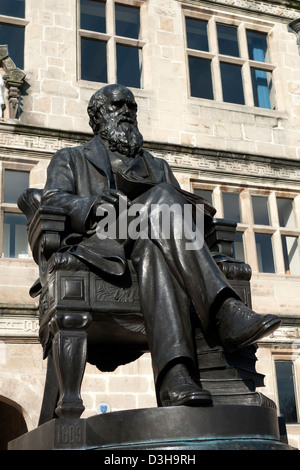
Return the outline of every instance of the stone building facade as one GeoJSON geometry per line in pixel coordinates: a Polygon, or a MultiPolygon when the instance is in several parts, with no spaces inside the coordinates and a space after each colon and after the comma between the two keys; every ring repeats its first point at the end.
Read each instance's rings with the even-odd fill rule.
{"type": "MultiPolygon", "coordinates": [[[[38,304],[27,293],[39,274],[24,239],[26,228],[16,204],[16,194],[27,185],[41,189],[45,183],[47,166],[53,154],[60,148],[77,145],[91,138],[86,110],[88,101],[93,92],[104,84],[119,82],[131,87],[137,100],[139,125],[147,148],[155,155],[168,161],[184,189],[205,194],[217,209],[217,217],[233,218],[237,221],[236,256],[245,259],[252,267],[252,306],[258,313],[277,313],[282,319],[282,326],[273,336],[259,342],[257,370],[265,375],[264,394],[276,402],[281,412],[289,413],[287,428],[290,444],[300,448],[300,261],[299,256],[300,214],[300,10],[298,1],[286,0],[75,0],[11,0],[0,4],[0,187],[0,242],[1,248],[0,271],[0,442],[4,449],[6,440],[37,426],[45,377],[46,366],[38,340],[38,304]],[[279,399],[286,382],[292,399],[292,411],[279,399]]],[[[83,418],[95,414],[101,402],[107,404],[112,411],[156,406],[150,357],[145,355],[137,361],[119,368],[113,373],[103,374],[88,364],[82,388],[82,395],[86,409],[83,418]]]]}

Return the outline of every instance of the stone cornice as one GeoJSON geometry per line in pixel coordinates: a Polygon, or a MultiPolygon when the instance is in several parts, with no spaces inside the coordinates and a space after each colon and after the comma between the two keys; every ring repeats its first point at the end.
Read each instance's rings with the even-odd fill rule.
{"type": "Polygon", "coordinates": [[[201,3],[201,7],[205,5],[211,6],[212,4],[224,6],[230,8],[242,10],[261,14],[274,16],[289,20],[297,19],[299,16],[300,6],[298,1],[294,0],[265,0],[261,1],[255,0],[177,0],[183,3],[196,5],[201,3]]]}
{"type": "Polygon", "coordinates": [[[50,158],[58,150],[65,147],[72,147],[83,143],[92,138],[92,134],[63,131],[52,129],[38,127],[19,124],[18,121],[11,120],[9,121],[0,121],[0,158],[6,158],[6,155],[9,155],[16,159],[21,158],[33,158],[37,159],[50,158]]]}
{"type": "Polygon", "coordinates": [[[35,308],[17,305],[1,304],[0,307],[0,340],[6,342],[23,342],[25,338],[30,342],[38,342],[38,333],[39,327],[38,312],[37,308],[35,308]]]}
{"type": "MultiPolygon", "coordinates": [[[[261,179],[275,183],[282,182],[286,187],[290,183],[294,187],[299,186],[300,176],[300,161],[273,157],[269,155],[266,156],[201,148],[187,147],[156,142],[145,142],[143,146],[155,156],[166,159],[173,169],[194,174],[196,179],[201,174],[226,175],[246,178],[250,180],[261,179]]],[[[82,144],[92,138],[92,134],[62,131],[31,126],[19,125],[12,123],[0,122],[0,159],[7,160],[12,158],[16,161],[36,162],[44,158],[49,159],[58,150],[65,147],[71,147],[82,144]]]]}
{"type": "Polygon", "coordinates": [[[59,141],[70,141],[70,145],[75,142],[81,143],[91,138],[93,133],[86,133],[67,131],[54,129],[35,126],[28,125],[24,125],[16,120],[3,121],[1,122],[0,120],[0,132],[3,132],[7,134],[16,134],[21,135],[28,139],[39,136],[42,138],[47,139],[59,141]]]}
{"type": "Polygon", "coordinates": [[[163,157],[175,171],[189,173],[190,177],[196,180],[204,178],[206,182],[208,178],[215,181],[227,180],[239,184],[245,184],[248,186],[257,186],[258,181],[260,185],[268,185],[269,188],[274,187],[282,189],[288,189],[299,192],[300,186],[300,168],[288,165],[283,160],[278,164],[274,162],[270,163],[262,161],[240,158],[236,154],[234,158],[224,155],[215,159],[215,156],[206,156],[204,151],[204,155],[198,158],[188,156],[184,155],[176,156],[168,154],[164,155],[162,153],[158,155],[153,152],[154,155],[163,157]]]}
{"type": "Polygon", "coordinates": [[[256,0],[257,3],[267,3],[281,5],[288,8],[298,9],[300,10],[299,0],[264,0],[262,1],[256,0]]]}
{"type": "Polygon", "coordinates": [[[187,172],[191,174],[195,174],[195,178],[199,178],[200,174],[215,176],[228,176],[229,178],[246,179],[247,182],[255,184],[256,180],[265,181],[269,184],[283,185],[284,187],[299,188],[300,174],[300,162],[298,161],[266,156],[208,149],[194,148],[185,148],[173,145],[166,145],[154,143],[145,143],[145,147],[155,156],[165,159],[170,165],[175,170],[187,172]]]}

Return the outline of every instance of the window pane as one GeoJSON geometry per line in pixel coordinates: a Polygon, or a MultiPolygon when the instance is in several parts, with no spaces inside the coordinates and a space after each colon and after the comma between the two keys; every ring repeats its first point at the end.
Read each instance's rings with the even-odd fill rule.
{"type": "Polygon", "coordinates": [[[139,8],[116,4],[115,9],[116,33],[116,35],[121,36],[134,38],[138,39],[140,31],[140,13],[139,8]]]}
{"type": "Polygon", "coordinates": [[[260,234],[256,233],[255,235],[257,255],[258,262],[259,272],[270,273],[275,273],[274,261],[273,257],[272,242],[271,235],[267,234],[260,234]]]}
{"type": "Polygon", "coordinates": [[[213,93],[211,71],[211,65],[210,61],[203,59],[189,56],[189,70],[190,78],[191,96],[209,99],[213,99],[213,93]]]}
{"type": "Polygon", "coordinates": [[[4,202],[11,203],[17,203],[17,200],[20,194],[26,190],[29,186],[29,172],[21,171],[9,170],[5,170],[4,175],[4,202]]]}
{"type": "Polygon", "coordinates": [[[82,38],[81,41],[81,79],[86,80],[98,82],[107,82],[107,74],[106,51],[106,44],[105,42],[82,38]]]}
{"type": "Polygon", "coordinates": [[[237,33],[237,27],[217,24],[217,33],[218,37],[219,53],[232,56],[239,57],[239,49],[237,33]]]}
{"type": "Polygon", "coordinates": [[[10,57],[18,68],[23,69],[24,67],[24,36],[25,28],[21,26],[17,26],[8,24],[0,23],[0,44],[8,44],[9,55],[10,57]]]}
{"type": "Polygon", "coordinates": [[[117,82],[120,84],[131,87],[140,88],[141,86],[141,75],[142,71],[141,62],[141,53],[140,49],[121,45],[117,43],[117,82]]]}
{"type": "Polygon", "coordinates": [[[284,259],[285,267],[285,274],[298,275],[300,274],[300,260],[298,242],[298,237],[282,236],[282,243],[284,259]]]}
{"type": "Polygon", "coordinates": [[[93,31],[106,33],[105,8],[105,2],[97,0],[80,0],[80,28],[83,29],[93,31]]]}
{"type": "Polygon", "coordinates": [[[243,236],[242,232],[236,232],[233,247],[233,257],[238,260],[240,261],[244,261],[245,263],[245,258],[243,240],[243,236]]]}
{"type": "Polygon", "coordinates": [[[225,63],[220,63],[221,70],[221,74],[223,94],[223,101],[227,102],[239,104],[244,104],[244,96],[241,71],[241,66],[225,63]]]}
{"type": "Polygon", "coordinates": [[[288,198],[279,198],[278,196],[277,201],[278,213],[279,219],[279,223],[281,227],[295,228],[296,226],[295,216],[293,208],[293,200],[288,198]]]}
{"type": "Polygon", "coordinates": [[[255,106],[268,109],[275,109],[275,104],[271,102],[271,98],[273,95],[273,86],[272,73],[257,69],[251,67],[251,73],[254,102],[255,106]]]}
{"type": "Polygon", "coordinates": [[[253,31],[247,31],[247,37],[248,47],[249,59],[262,62],[269,62],[269,58],[267,42],[267,34],[253,31]]]}
{"type": "Polygon", "coordinates": [[[25,16],[25,0],[1,0],[0,3],[0,14],[4,15],[9,16],[24,18],[25,16]]]}
{"type": "Polygon", "coordinates": [[[232,220],[236,222],[241,222],[240,208],[239,203],[239,194],[235,193],[229,193],[225,192],[227,193],[223,193],[223,199],[224,217],[225,219],[232,220]]]}
{"type": "Polygon", "coordinates": [[[28,253],[27,232],[27,221],[25,216],[20,214],[13,214],[5,213],[4,216],[3,244],[3,256],[11,258],[22,257],[27,257],[28,253]]]}
{"type": "Polygon", "coordinates": [[[293,363],[290,361],[275,361],[278,393],[280,413],[285,417],[287,423],[297,423],[297,414],[295,394],[294,384],[293,363]]]}
{"type": "Polygon", "coordinates": [[[186,18],[186,23],[187,45],[188,48],[200,50],[205,51],[209,51],[209,48],[207,32],[207,21],[201,21],[194,19],[190,18],[186,18]]]}
{"type": "Polygon", "coordinates": [[[269,217],[268,204],[268,198],[264,196],[252,196],[252,206],[253,210],[254,224],[263,225],[270,225],[269,217]]]}
{"type": "Polygon", "coordinates": [[[201,189],[197,188],[199,189],[194,189],[194,193],[202,198],[206,200],[212,205],[213,205],[212,200],[212,192],[211,190],[207,190],[201,189]]]}

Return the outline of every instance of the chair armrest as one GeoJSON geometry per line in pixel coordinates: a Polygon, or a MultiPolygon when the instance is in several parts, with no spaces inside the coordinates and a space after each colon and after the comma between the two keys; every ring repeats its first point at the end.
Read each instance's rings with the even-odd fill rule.
{"type": "Polygon", "coordinates": [[[209,228],[205,236],[205,240],[211,252],[216,252],[231,257],[233,256],[233,244],[235,236],[237,223],[233,221],[224,219],[220,219],[214,218],[212,223],[209,228]]]}
{"type": "Polygon", "coordinates": [[[225,276],[229,280],[250,281],[252,273],[252,270],[249,264],[235,260],[225,259],[224,260],[216,261],[219,267],[225,276]]]}
{"type": "Polygon", "coordinates": [[[41,252],[47,260],[51,255],[53,253],[59,249],[61,241],[61,234],[66,231],[67,214],[64,209],[57,207],[45,207],[41,206],[36,212],[28,226],[28,239],[32,251],[33,257],[37,264],[39,264],[40,256],[41,252]]]}

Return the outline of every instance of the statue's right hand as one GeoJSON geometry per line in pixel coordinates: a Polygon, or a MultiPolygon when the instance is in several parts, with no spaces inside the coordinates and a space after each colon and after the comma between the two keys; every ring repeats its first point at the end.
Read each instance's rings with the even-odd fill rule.
{"type": "Polygon", "coordinates": [[[122,200],[122,209],[127,208],[131,204],[126,195],[120,191],[115,189],[108,188],[104,189],[100,196],[97,199],[93,207],[92,217],[94,221],[97,220],[103,216],[103,213],[98,211],[99,206],[110,204],[115,207],[118,214],[122,200]],[[98,215],[101,214],[101,216],[98,215]]]}
{"type": "Polygon", "coordinates": [[[105,189],[104,189],[100,197],[100,203],[110,203],[117,207],[119,204],[120,198],[126,198],[126,197],[122,192],[115,189],[109,188],[105,189]]]}

